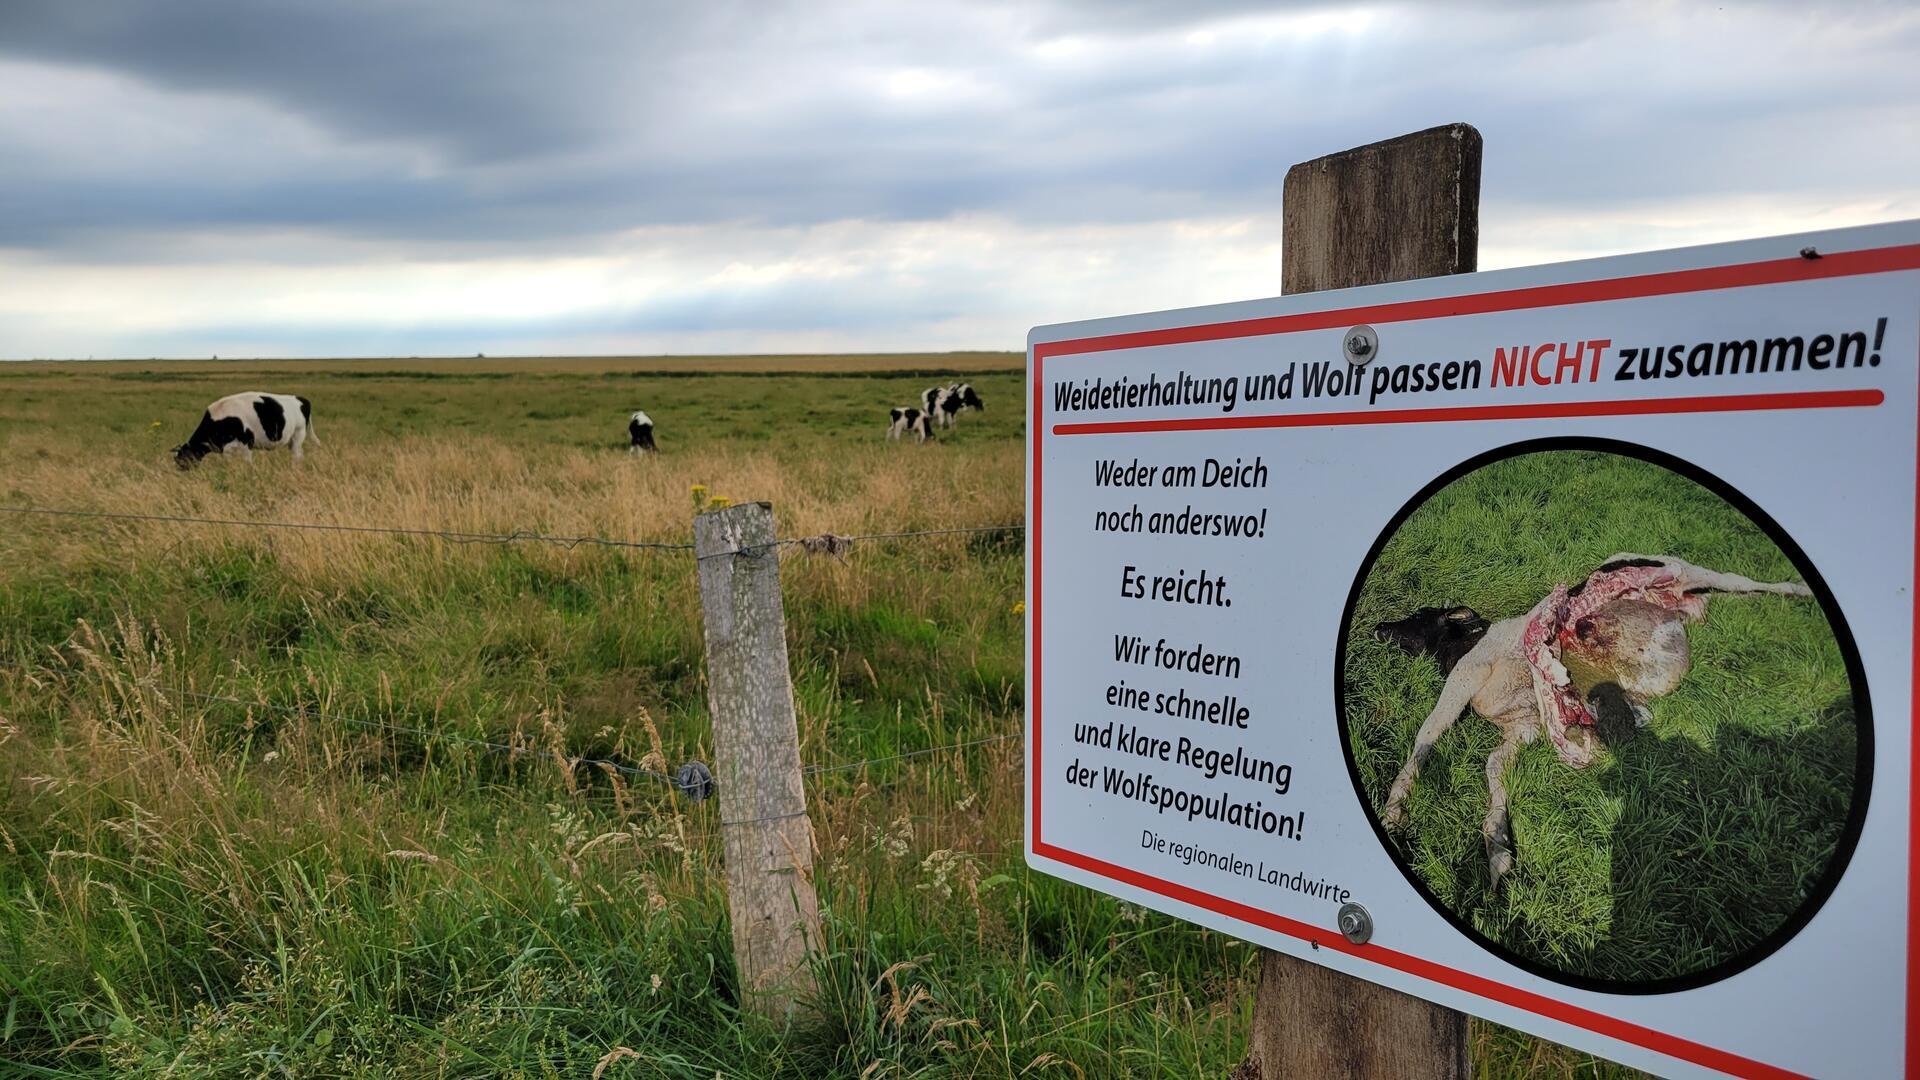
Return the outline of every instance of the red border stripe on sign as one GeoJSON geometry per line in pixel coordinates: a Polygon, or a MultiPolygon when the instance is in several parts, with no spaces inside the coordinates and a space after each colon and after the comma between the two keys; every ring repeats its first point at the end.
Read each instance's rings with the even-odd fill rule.
{"type": "MultiPolygon", "coordinates": [[[[1920,1021],[1916,1021],[1916,1012],[1920,1010],[1920,800],[1910,787],[1909,800],[1910,852],[1909,857],[1909,926],[1906,1010],[1907,1022],[1906,1072],[1909,1077],[1920,1075],[1920,1021]]],[[[1920,693],[1915,693],[1912,702],[1913,715],[1909,735],[1912,778],[1914,783],[1920,783],[1920,693]]],[[[1920,585],[1920,444],[1916,444],[1916,517],[1915,582],[1920,585]]],[[[1920,594],[1914,597],[1914,669],[1910,685],[1920,688],[1920,594]]]]}
{"type": "Polygon", "coordinates": [[[1885,401],[1883,392],[1870,389],[1579,402],[1565,402],[1410,409],[1055,424],[1054,435],[1075,435],[1234,429],[1284,428],[1383,424],[1675,414],[1840,407],[1873,407],[1885,401]]]}
{"type": "Polygon", "coordinates": [[[1328,329],[1344,329],[1357,323],[1391,323],[1804,281],[1920,268],[1920,245],[1903,245],[1836,254],[1816,259],[1796,258],[1632,276],[1614,279],[1532,287],[1462,296],[1378,304],[1349,308],[1039,343],[1032,347],[1037,358],[1328,329]]]}
{"type": "Polygon", "coordinates": [[[1799,1074],[1551,998],[1381,946],[1350,944],[1342,935],[1113,864],[1052,845],[1036,845],[1036,853],[1174,899],[1311,942],[1315,944],[1578,1027],[1736,1075],[1778,1080],[1803,1076],[1799,1074]]]}
{"type": "MultiPolygon", "coordinates": [[[[1045,432],[1043,371],[1047,358],[1314,330],[1550,307],[1920,269],[1920,244],[1830,254],[1818,259],[1794,258],[1260,318],[1032,344],[1032,432],[1045,432]]],[[[1044,842],[1041,830],[1041,759],[1042,481],[1041,438],[1033,438],[1031,541],[1032,582],[1030,824],[1032,854],[1505,1005],[1722,1072],[1772,1080],[1801,1074],[1378,945],[1353,946],[1342,935],[1044,842]]],[[[1885,400],[1879,389],[1670,398],[1184,419],[1061,423],[1052,428],[1055,435],[1647,415],[1764,410],[1875,407],[1885,400]]],[[[1914,953],[1920,927],[1920,799],[1910,803],[1907,1075],[1920,1075],[1920,1026],[1913,1015],[1920,998],[1920,956],[1914,953]]],[[[1920,695],[1914,695],[1911,768],[1920,783],[1920,695]]],[[[1920,598],[1915,597],[1913,681],[1920,686],[1920,598]]],[[[1920,506],[1916,509],[1915,577],[1920,581],[1920,506]]]]}

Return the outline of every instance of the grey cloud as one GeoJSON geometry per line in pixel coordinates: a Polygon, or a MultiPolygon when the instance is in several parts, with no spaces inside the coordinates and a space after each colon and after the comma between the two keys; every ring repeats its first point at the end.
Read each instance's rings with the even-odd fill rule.
{"type": "Polygon", "coordinates": [[[633,115],[617,105],[645,72],[659,70],[687,37],[699,5],[657,4],[645,7],[609,2],[528,5],[481,0],[435,6],[347,0],[318,4],[286,0],[185,0],[160,5],[123,0],[70,4],[54,0],[29,0],[0,7],[0,54],[105,68],[178,90],[232,94],[262,99],[357,138],[416,140],[464,161],[493,161],[587,145],[633,115]]]}
{"type": "MultiPolygon", "coordinates": [[[[1341,35],[1188,48],[1180,32],[1257,14],[1332,10],[1332,4],[1057,0],[1048,5],[730,5],[612,3],[307,4],[193,0],[157,5],[30,0],[0,7],[0,56],[119,72],[163,93],[216,94],[263,104],[348,146],[391,149],[391,161],[343,164],[321,149],[269,143],[231,148],[253,165],[242,178],[210,172],[176,153],[130,151],[123,176],[76,175],[61,159],[31,160],[0,175],[0,245],[120,260],[169,231],[296,227],[424,245],[567,251],[646,224],[742,221],[784,226],[854,218],[924,220],[984,211],[1026,222],[1122,222],[1271,211],[1290,163],[1371,139],[1457,119],[1476,123],[1488,137],[1487,196],[1543,205],[1725,193],[1911,191],[1920,149],[1890,133],[1913,128],[1920,82],[1907,58],[1920,51],[1920,21],[1899,5],[1853,2],[1805,14],[1784,3],[1715,16],[1711,7],[1586,3],[1548,9],[1502,1],[1384,7],[1359,44],[1341,35]],[[954,75],[964,86],[893,100],[875,82],[904,67],[954,75]],[[1066,34],[1091,41],[1086,59],[1040,57],[1035,50],[1066,34]],[[1699,26],[1687,40],[1662,40],[1652,23],[1686,18],[1699,26]]],[[[196,98],[181,96],[178,123],[195,123],[196,98]]]]}

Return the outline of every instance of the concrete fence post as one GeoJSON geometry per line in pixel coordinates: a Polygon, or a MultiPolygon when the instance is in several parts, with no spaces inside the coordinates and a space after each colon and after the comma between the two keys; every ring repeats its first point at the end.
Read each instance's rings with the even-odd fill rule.
{"type": "Polygon", "coordinates": [[[770,1019],[785,1021],[816,989],[808,957],[820,944],[820,919],[812,875],[814,836],[806,805],[786,639],[773,511],[769,503],[748,503],[696,515],[693,530],[704,619],[706,667],[733,943],[745,1008],[770,1019]]]}

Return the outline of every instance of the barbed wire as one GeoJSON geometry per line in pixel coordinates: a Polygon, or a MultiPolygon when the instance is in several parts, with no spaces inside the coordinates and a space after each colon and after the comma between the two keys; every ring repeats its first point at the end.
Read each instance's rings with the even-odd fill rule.
{"type": "MultiPolygon", "coordinates": [[[[243,528],[433,538],[457,544],[481,544],[546,543],[572,550],[583,545],[635,550],[692,551],[693,543],[630,540],[589,535],[556,535],[518,529],[503,534],[386,526],[257,520],[89,510],[37,506],[0,506],[0,513],[20,515],[243,528]]],[[[844,535],[831,533],[777,539],[766,545],[755,545],[698,555],[699,561],[730,555],[760,556],[770,549],[798,547],[815,554],[842,555],[858,542],[996,533],[1025,532],[1024,523],[844,535]]]]}
{"type": "Polygon", "coordinates": [[[786,820],[806,816],[811,812],[803,808],[802,810],[743,819],[723,820],[719,824],[723,826],[734,826],[781,820],[786,820]]]}
{"type": "Polygon", "coordinates": [[[802,770],[804,775],[817,775],[847,771],[877,764],[913,758],[944,751],[958,750],[1005,741],[1024,737],[1022,733],[1006,733],[938,747],[930,747],[883,757],[833,765],[820,765],[808,766],[802,770]]]}
{"type": "MultiPolygon", "coordinates": [[[[485,533],[379,526],[249,520],[27,506],[0,506],[0,513],[23,515],[267,529],[298,530],[436,538],[458,544],[536,542],[554,544],[572,549],[584,544],[616,548],[673,551],[693,551],[694,544],[622,540],[588,535],[559,536],[519,530],[508,533],[485,533]]],[[[183,698],[332,721],[361,728],[467,745],[498,753],[557,757],[570,764],[609,769],[622,775],[648,777],[686,792],[711,785],[711,777],[682,778],[604,758],[569,758],[556,752],[337,714],[301,706],[288,706],[179,689],[183,698]]],[[[858,542],[1025,531],[1023,523],[842,535],[830,533],[777,539],[767,544],[698,555],[700,560],[732,555],[760,556],[770,550],[788,547],[839,557],[858,542]]],[[[961,750],[1022,737],[1016,732],[852,762],[807,766],[801,772],[807,776],[835,773],[942,752],[961,750]]],[[[721,824],[741,824],[770,819],[763,818],[721,824]]]]}
{"type": "Polygon", "coordinates": [[[33,506],[0,506],[0,513],[232,527],[389,535],[436,538],[459,544],[503,544],[530,542],[554,544],[570,550],[585,545],[615,548],[684,551],[692,550],[692,543],[648,542],[617,539],[589,535],[561,536],[522,530],[505,533],[479,533],[458,531],[379,526],[249,520],[82,510],[33,506]]]}
{"type": "Polygon", "coordinates": [[[857,542],[971,534],[1025,532],[1025,524],[1004,525],[975,526],[849,535],[826,533],[810,536],[777,539],[763,545],[753,545],[698,555],[697,559],[702,561],[723,556],[744,554],[758,557],[770,549],[797,546],[814,553],[840,555],[857,542]]]}

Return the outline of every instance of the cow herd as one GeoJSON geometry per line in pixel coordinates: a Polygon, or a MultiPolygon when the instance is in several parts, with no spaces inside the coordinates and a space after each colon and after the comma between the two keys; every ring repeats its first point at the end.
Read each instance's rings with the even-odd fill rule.
{"type": "Polygon", "coordinates": [[[932,387],[923,392],[919,406],[897,407],[891,409],[887,439],[895,440],[910,432],[918,443],[924,443],[934,438],[933,426],[948,427],[957,426],[959,414],[970,409],[984,411],[984,404],[971,384],[957,383],[942,387],[932,387]]]}
{"type": "MultiPolygon", "coordinates": [[[[208,406],[189,440],[172,450],[177,467],[186,471],[211,454],[236,454],[250,461],[254,449],[288,448],[294,461],[301,461],[305,444],[320,445],[313,428],[311,402],[303,397],[262,392],[243,392],[222,397],[208,406]]],[[[910,432],[920,444],[934,439],[934,427],[957,426],[959,414],[967,410],[985,410],[981,399],[971,384],[957,383],[925,390],[919,406],[893,408],[886,438],[893,441],[910,432]]],[[[655,454],[654,423],[645,411],[634,411],[628,420],[629,452],[636,455],[655,454]]]]}

